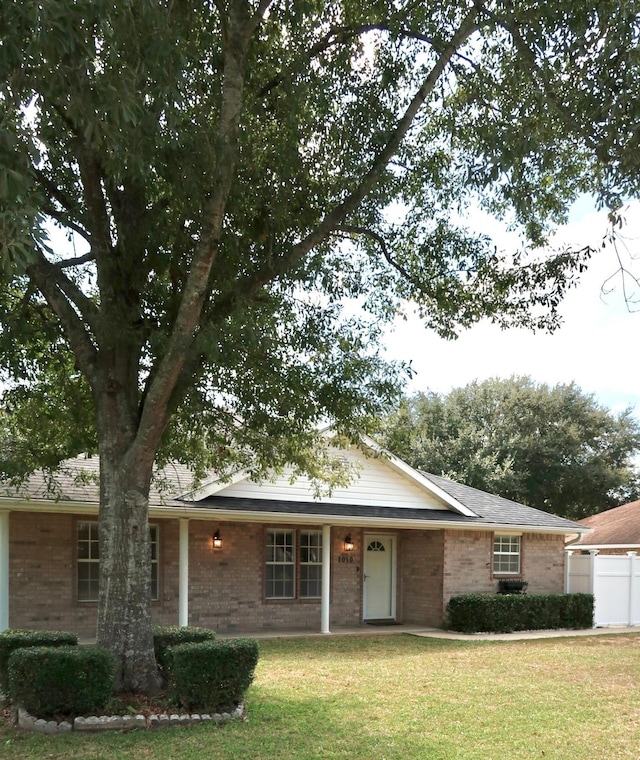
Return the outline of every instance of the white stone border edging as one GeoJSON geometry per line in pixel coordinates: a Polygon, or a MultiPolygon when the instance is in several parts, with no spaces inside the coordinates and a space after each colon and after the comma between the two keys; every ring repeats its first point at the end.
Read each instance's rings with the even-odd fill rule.
{"type": "Polygon", "coordinates": [[[47,721],[41,718],[35,718],[22,708],[18,709],[18,726],[23,729],[41,734],[56,734],[74,731],[83,732],[92,732],[112,730],[152,729],[172,726],[184,726],[209,722],[218,724],[241,718],[244,714],[244,706],[242,702],[232,713],[227,712],[210,714],[169,713],[153,714],[146,716],[141,714],[129,715],[75,717],[72,723],[68,721],[47,721]]]}

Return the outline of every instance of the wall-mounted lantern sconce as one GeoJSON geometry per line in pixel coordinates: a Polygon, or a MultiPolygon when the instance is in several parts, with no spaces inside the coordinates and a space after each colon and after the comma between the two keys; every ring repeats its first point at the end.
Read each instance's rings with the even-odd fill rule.
{"type": "Polygon", "coordinates": [[[344,551],[347,552],[352,552],[354,548],[354,544],[351,537],[350,533],[345,536],[344,541],[344,551]]]}
{"type": "Polygon", "coordinates": [[[214,534],[213,535],[213,548],[216,549],[221,549],[222,547],[222,541],[219,530],[216,530],[214,534]]]}

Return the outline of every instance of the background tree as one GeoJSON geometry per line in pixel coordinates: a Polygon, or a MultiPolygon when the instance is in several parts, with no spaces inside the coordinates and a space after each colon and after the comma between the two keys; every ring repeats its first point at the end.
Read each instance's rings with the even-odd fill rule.
{"type": "MultiPolygon", "coordinates": [[[[633,119],[639,30],[634,9],[627,3],[452,1],[439,3],[338,0],[215,0],[197,4],[176,0],[44,0],[2,4],[0,58],[0,362],[11,390],[5,406],[16,454],[5,468],[10,476],[83,449],[99,451],[101,575],[97,637],[117,655],[119,687],[145,690],[157,683],[151,636],[148,495],[154,465],[175,456],[196,469],[246,467],[257,476],[287,462],[319,479],[345,476],[318,452],[317,423],[330,418],[343,436],[365,429],[397,390],[404,368],[385,366],[377,352],[381,327],[407,298],[415,301],[427,325],[447,336],[485,316],[499,323],[553,328],[557,304],[590,254],[562,252],[545,260],[525,250],[508,255],[452,217],[474,200],[522,225],[530,240],[540,244],[549,225],[564,219],[566,206],[584,189],[606,194],[611,184],[599,146],[633,119]],[[598,122],[597,135],[581,117],[586,100],[601,96],[617,105],[617,123],[598,122]],[[620,86],[608,87],[609,53],[626,72],[620,86]],[[35,415],[40,404],[58,418],[53,426],[35,415]],[[340,307],[352,298],[363,307],[357,318],[340,307]],[[76,425],[74,406],[93,415],[76,425]]],[[[616,156],[617,143],[609,141],[606,154],[616,156]]]]}
{"type": "Polygon", "coordinates": [[[578,519],[638,498],[640,494],[640,473],[633,460],[640,451],[640,424],[630,410],[615,414],[599,405],[592,395],[583,393],[575,384],[550,386],[536,383],[529,377],[513,377],[507,380],[493,379],[456,389],[447,394],[419,393],[403,401],[398,410],[386,419],[383,437],[384,445],[414,466],[570,519],[578,519]]]}

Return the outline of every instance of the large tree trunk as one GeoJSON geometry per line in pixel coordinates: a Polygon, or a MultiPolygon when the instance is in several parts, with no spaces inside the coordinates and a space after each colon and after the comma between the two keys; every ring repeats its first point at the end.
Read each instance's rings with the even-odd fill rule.
{"type": "Polygon", "coordinates": [[[124,461],[115,461],[101,453],[101,497],[99,517],[100,552],[100,589],[97,634],[97,643],[111,650],[116,656],[116,687],[118,691],[152,693],[159,688],[160,683],[154,655],[151,618],[151,563],[148,501],[150,473],[130,472],[124,461]]]}

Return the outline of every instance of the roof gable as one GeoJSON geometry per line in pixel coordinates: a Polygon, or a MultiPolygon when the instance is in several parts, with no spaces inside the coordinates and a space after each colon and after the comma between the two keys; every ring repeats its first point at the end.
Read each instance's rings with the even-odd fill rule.
{"type": "Polygon", "coordinates": [[[367,454],[355,446],[334,452],[353,466],[358,475],[348,485],[334,487],[330,493],[318,495],[310,478],[299,476],[293,479],[293,471],[289,468],[269,481],[255,482],[245,473],[240,473],[229,482],[211,481],[185,496],[187,500],[200,501],[212,496],[229,498],[293,502],[310,502],[322,504],[348,504],[356,506],[381,507],[451,511],[467,516],[475,516],[472,510],[423,474],[396,457],[378,447],[370,438],[363,441],[367,454]]]}

